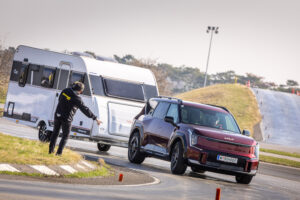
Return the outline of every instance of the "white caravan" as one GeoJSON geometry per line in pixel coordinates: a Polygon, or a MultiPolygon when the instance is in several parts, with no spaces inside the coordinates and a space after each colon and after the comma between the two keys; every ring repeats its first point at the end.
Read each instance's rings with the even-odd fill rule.
{"type": "Polygon", "coordinates": [[[84,102],[103,123],[99,126],[91,119],[85,116],[81,111],[77,111],[73,121],[70,136],[79,139],[87,139],[97,142],[99,151],[108,151],[111,145],[127,147],[127,144],[131,126],[134,116],[138,114],[144,105],[146,100],[152,97],[158,96],[157,84],[153,73],[147,69],[116,63],[98,60],[83,56],[78,56],[60,53],[24,46],[19,46],[15,52],[11,74],[4,111],[4,117],[39,129],[39,139],[42,141],[47,141],[53,129],[54,112],[56,108],[59,95],[61,91],[76,81],[82,81],[85,85],[85,90],[81,96],[84,102]]]}

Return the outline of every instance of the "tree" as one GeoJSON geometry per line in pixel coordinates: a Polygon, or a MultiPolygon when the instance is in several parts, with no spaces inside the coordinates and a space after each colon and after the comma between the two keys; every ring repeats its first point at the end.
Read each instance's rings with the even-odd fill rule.
{"type": "Polygon", "coordinates": [[[286,83],[287,86],[299,86],[298,82],[293,80],[287,80],[286,83]]]}

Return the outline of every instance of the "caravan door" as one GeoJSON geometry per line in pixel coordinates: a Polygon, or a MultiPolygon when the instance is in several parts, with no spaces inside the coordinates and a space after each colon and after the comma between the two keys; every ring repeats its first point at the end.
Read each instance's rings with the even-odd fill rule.
{"type": "Polygon", "coordinates": [[[66,88],[68,87],[69,80],[71,68],[71,64],[67,62],[61,62],[60,65],[59,69],[57,69],[58,77],[57,75],[58,79],[55,89],[56,87],[56,95],[55,100],[52,111],[52,122],[54,122],[54,113],[55,113],[58,102],[58,99],[61,91],[66,88]]]}

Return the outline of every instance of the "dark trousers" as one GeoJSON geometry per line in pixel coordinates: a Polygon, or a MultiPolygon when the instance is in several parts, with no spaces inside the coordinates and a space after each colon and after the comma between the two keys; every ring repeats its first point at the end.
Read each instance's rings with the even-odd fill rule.
{"type": "Polygon", "coordinates": [[[53,153],[54,151],[55,146],[57,139],[58,136],[60,131],[60,128],[62,128],[62,132],[63,132],[62,138],[59,144],[59,147],[56,153],[56,154],[61,155],[65,145],[67,143],[67,139],[68,139],[71,128],[71,122],[64,120],[55,116],[54,123],[54,127],[49,146],[49,153],[53,153]]]}

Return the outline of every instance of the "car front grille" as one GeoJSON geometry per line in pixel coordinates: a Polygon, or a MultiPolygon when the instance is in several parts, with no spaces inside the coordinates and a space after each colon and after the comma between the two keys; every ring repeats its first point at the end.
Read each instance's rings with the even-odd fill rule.
{"type": "Polygon", "coordinates": [[[201,136],[199,136],[198,139],[198,144],[201,148],[206,149],[211,149],[222,152],[223,151],[225,151],[231,153],[240,153],[249,154],[254,153],[254,147],[253,147],[250,145],[246,145],[232,142],[228,141],[220,140],[218,139],[201,136]]]}

